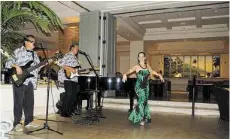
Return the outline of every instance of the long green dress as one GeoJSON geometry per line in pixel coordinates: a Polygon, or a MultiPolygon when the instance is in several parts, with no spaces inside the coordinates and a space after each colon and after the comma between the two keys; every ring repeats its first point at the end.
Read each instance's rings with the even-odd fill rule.
{"type": "Polygon", "coordinates": [[[141,69],[137,74],[137,78],[135,86],[135,91],[138,97],[137,99],[138,103],[130,114],[128,118],[131,122],[135,123],[139,123],[143,121],[143,120],[147,122],[151,122],[150,110],[149,107],[148,103],[149,91],[149,84],[148,77],[150,73],[148,69],[141,69]]]}

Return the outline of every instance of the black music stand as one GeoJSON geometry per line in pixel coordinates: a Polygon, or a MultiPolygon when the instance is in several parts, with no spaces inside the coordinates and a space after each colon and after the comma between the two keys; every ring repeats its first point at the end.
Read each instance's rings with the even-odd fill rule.
{"type": "MultiPolygon", "coordinates": [[[[50,91],[49,93],[50,87],[50,67],[49,62],[48,65],[48,78],[47,93],[47,97],[46,112],[46,117],[44,125],[42,128],[32,131],[29,131],[25,133],[28,134],[38,131],[44,130],[46,129],[57,133],[61,135],[62,135],[64,134],[60,132],[55,130],[51,129],[48,124],[48,113],[49,99],[49,95],[50,91]]],[[[41,48],[45,57],[45,58],[47,61],[48,62],[48,59],[46,55],[43,46],[42,48],[42,44],[41,43],[41,48]]],[[[51,120],[54,121],[56,120],[51,120]]],[[[57,120],[56,122],[58,122],[57,120]]]]}

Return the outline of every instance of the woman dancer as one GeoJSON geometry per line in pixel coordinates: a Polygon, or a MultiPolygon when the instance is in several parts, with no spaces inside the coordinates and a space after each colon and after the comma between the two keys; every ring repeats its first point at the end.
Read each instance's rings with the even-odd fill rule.
{"type": "Polygon", "coordinates": [[[163,81],[164,81],[163,77],[159,74],[153,70],[151,68],[146,62],[146,57],[144,52],[139,52],[138,57],[138,64],[136,65],[132,68],[127,71],[123,76],[123,81],[124,83],[127,79],[127,76],[135,72],[137,76],[137,78],[135,86],[135,91],[137,95],[138,99],[138,103],[137,105],[130,114],[128,119],[132,122],[135,123],[140,123],[141,126],[145,125],[144,124],[144,120],[147,123],[151,122],[150,110],[149,107],[148,103],[149,91],[149,83],[148,79],[150,74],[153,74],[159,76],[160,80],[163,81]]]}

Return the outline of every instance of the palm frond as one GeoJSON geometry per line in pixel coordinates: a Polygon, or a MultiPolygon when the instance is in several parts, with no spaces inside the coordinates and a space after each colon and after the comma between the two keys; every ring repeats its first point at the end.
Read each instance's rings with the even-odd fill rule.
{"type": "Polygon", "coordinates": [[[56,27],[61,27],[62,30],[63,28],[61,21],[56,14],[56,13],[51,10],[47,6],[42,3],[44,2],[40,2],[36,1],[34,2],[28,2],[31,8],[37,13],[42,13],[42,16],[44,16],[49,19],[50,22],[51,20],[51,24],[56,27]]]}
{"type": "Polygon", "coordinates": [[[8,2],[1,3],[2,13],[1,21],[3,29],[4,28],[10,28],[16,30],[18,30],[20,26],[24,26],[26,22],[27,23],[30,22],[34,25],[36,29],[41,29],[41,31],[45,34],[49,34],[53,31],[55,30],[59,30],[63,31],[63,26],[60,19],[58,17],[54,12],[41,2],[31,1],[26,2],[22,1],[24,2],[16,2],[12,3],[8,2]]]}
{"type": "Polygon", "coordinates": [[[28,23],[32,23],[38,32],[39,30],[44,34],[48,36],[52,32],[56,30],[61,30],[63,33],[63,26],[60,19],[59,18],[55,13],[42,2],[34,1],[2,1],[1,4],[1,44],[2,48],[8,51],[8,53],[12,53],[15,48],[18,47],[20,42],[25,35],[17,32],[16,31],[20,30],[20,28],[24,26],[28,23]]]}
{"type": "Polygon", "coordinates": [[[7,10],[3,11],[4,17],[4,18],[1,23],[2,23],[2,28],[9,29],[11,29],[18,30],[21,25],[25,22],[27,21],[24,19],[29,19],[27,18],[33,16],[33,14],[26,10],[10,9],[11,10],[7,10]]]}
{"type": "Polygon", "coordinates": [[[1,44],[2,48],[6,50],[6,49],[11,51],[9,51],[9,53],[13,52],[10,50],[14,50],[17,46],[18,48],[19,43],[22,42],[24,36],[25,35],[17,32],[6,32],[3,34],[1,34],[1,44]]]}

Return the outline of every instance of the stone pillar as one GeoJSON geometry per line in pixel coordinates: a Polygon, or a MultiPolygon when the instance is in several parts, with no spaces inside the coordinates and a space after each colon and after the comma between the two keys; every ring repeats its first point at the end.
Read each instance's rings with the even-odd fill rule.
{"type": "MultiPolygon", "coordinates": [[[[143,52],[144,50],[144,42],[142,41],[130,41],[130,68],[131,68],[137,64],[137,58],[139,57],[137,57],[139,52],[143,52]]],[[[134,73],[132,76],[129,77],[135,77],[134,73]]]]}
{"type": "Polygon", "coordinates": [[[59,49],[63,51],[63,53],[67,53],[69,51],[69,47],[73,42],[77,42],[78,44],[79,38],[79,27],[77,24],[76,26],[66,27],[64,30],[64,34],[60,34],[59,41],[59,49]]]}

